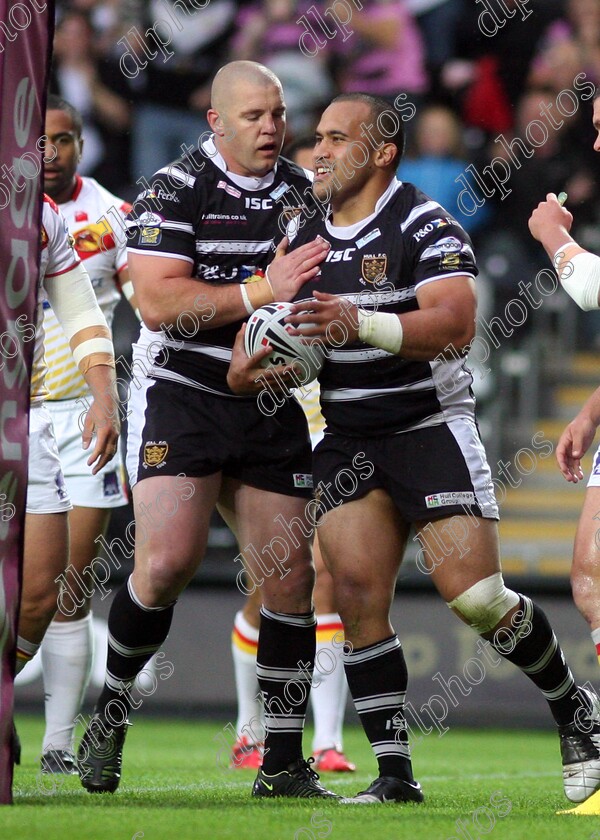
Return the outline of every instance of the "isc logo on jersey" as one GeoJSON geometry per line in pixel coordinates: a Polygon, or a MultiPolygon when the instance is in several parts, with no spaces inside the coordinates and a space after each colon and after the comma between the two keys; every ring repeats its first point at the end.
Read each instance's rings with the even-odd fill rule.
{"type": "Polygon", "coordinates": [[[356,250],[356,248],[347,248],[343,250],[330,250],[328,253],[325,261],[327,262],[352,261],[352,255],[356,250]]]}
{"type": "Polygon", "coordinates": [[[245,206],[247,209],[260,210],[269,210],[273,208],[273,202],[271,198],[255,198],[245,197],[245,206]]]}

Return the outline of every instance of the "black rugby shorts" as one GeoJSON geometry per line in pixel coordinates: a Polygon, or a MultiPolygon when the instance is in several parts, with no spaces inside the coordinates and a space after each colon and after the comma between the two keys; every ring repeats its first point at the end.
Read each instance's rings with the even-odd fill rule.
{"type": "Polygon", "coordinates": [[[312,454],[307,423],[303,410],[295,400],[289,398],[272,418],[261,413],[255,400],[241,400],[218,396],[182,385],[158,379],[148,388],[137,462],[137,481],[154,476],[184,474],[189,477],[202,477],[219,472],[256,488],[285,495],[309,498],[312,493],[312,454]]]}
{"type": "Polygon", "coordinates": [[[465,513],[498,520],[498,510],[489,468],[476,424],[469,418],[456,418],[444,424],[384,437],[357,438],[327,433],[313,453],[313,474],[318,516],[342,504],[363,497],[374,488],[381,488],[388,493],[406,522],[426,521],[465,513]]]}

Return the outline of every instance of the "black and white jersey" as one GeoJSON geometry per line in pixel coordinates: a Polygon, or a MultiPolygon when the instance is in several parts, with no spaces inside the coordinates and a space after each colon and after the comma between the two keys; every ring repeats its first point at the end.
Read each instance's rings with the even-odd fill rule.
{"type": "MultiPolygon", "coordinates": [[[[447,211],[411,184],[394,179],[379,200],[372,216],[348,227],[335,227],[329,221],[313,220],[301,226],[293,244],[295,248],[320,234],[332,244],[319,277],[302,287],[295,300],[308,300],[315,289],[346,297],[364,309],[387,313],[403,313],[419,309],[415,291],[424,284],[459,275],[474,277],[477,273],[471,242],[467,234],[447,211]]],[[[319,376],[322,410],[330,433],[354,436],[383,436],[440,424],[455,416],[474,416],[474,401],[471,391],[472,377],[461,356],[451,360],[411,361],[363,343],[355,343],[338,349],[328,348],[324,366],[319,376]]]]}
{"type": "MultiPolygon", "coordinates": [[[[192,277],[214,285],[240,284],[249,277],[264,270],[273,257],[276,245],[285,233],[287,194],[299,197],[311,186],[304,169],[281,157],[276,168],[263,178],[245,177],[228,172],[224,161],[210,139],[196,152],[158,171],[151,180],[151,187],[139,195],[128,218],[129,251],[184,260],[192,264],[192,277]]],[[[162,349],[149,373],[151,377],[167,379],[202,390],[233,397],[225,381],[233,344],[242,321],[211,329],[209,324],[213,308],[199,295],[192,311],[182,314],[173,326],[166,329],[162,349]]]]}

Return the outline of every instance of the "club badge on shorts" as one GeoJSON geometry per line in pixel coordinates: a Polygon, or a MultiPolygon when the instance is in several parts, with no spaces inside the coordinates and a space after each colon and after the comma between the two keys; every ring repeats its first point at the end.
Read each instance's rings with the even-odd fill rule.
{"type": "Polygon", "coordinates": [[[165,465],[165,461],[168,451],[168,445],[166,441],[148,441],[144,447],[144,461],[143,466],[146,468],[160,468],[165,465]]]}

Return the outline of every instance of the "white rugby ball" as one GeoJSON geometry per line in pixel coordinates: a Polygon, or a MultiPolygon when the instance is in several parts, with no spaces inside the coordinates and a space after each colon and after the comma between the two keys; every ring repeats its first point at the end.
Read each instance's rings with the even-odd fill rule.
{"type": "Polygon", "coordinates": [[[298,370],[299,384],[303,385],[315,379],[323,366],[324,356],[322,345],[316,341],[310,344],[303,343],[301,336],[293,335],[294,327],[283,320],[292,313],[292,305],[288,303],[272,303],[257,309],[248,319],[245,335],[245,351],[249,357],[269,344],[274,351],[262,361],[262,367],[295,364],[298,370]]]}

